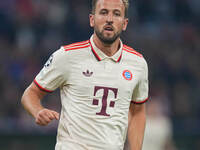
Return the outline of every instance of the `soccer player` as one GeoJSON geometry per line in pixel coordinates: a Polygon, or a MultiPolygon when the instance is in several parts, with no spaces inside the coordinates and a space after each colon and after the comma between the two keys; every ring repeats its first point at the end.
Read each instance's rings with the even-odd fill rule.
{"type": "Polygon", "coordinates": [[[59,120],[58,132],[57,137],[56,150],[123,150],[125,140],[128,132],[128,138],[131,150],[141,150],[142,146],[145,124],[145,102],[148,96],[148,71],[146,62],[142,55],[129,46],[124,45],[120,39],[121,32],[126,30],[128,22],[127,14],[128,6],[128,0],[92,0],[92,12],[89,16],[90,22],[90,26],[94,28],[94,33],[89,40],[64,46],[52,54],[47,62],[31,84],[25,91],[22,97],[22,103],[25,109],[34,117],[37,124],[44,126],[51,122],[54,119],[59,120]],[[62,105],[61,114],[52,110],[43,107],[40,102],[45,95],[52,92],[60,87],[61,101],[62,105]]]}

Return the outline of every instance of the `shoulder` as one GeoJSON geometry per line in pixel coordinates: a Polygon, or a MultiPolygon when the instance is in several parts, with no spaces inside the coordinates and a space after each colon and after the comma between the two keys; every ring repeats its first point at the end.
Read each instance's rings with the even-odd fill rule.
{"type": "Polygon", "coordinates": [[[68,45],[62,46],[64,50],[65,51],[80,50],[81,50],[90,46],[90,44],[89,40],[85,40],[87,41],[83,41],[74,43],[68,45]]]}
{"type": "Polygon", "coordinates": [[[63,59],[70,58],[71,54],[79,54],[76,52],[80,52],[84,49],[90,46],[89,40],[86,41],[78,42],[67,45],[61,46],[60,49],[56,50],[53,54],[53,57],[57,57],[55,58],[60,59],[62,60],[63,59]]]}
{"type": "Polygon", "coordinates": [[[126,57],[127,55],[126,59],[127,57],[130,64],[132,62],[137,63],[137,65],[141,66],[143,68],[147,68],[147,63],[145,59],[142,54],[138,52],[133,48],[124,44],[123,45],[123,51],[127,52],[126,53],[126,57]]]}
{"type": "Polygon", "coordinates": [[[143,55],[142,54],[138,52],[134,49],[131,47],[124,44],[123,45],[123,50],[133,55],[143,58],[143,55]]]}

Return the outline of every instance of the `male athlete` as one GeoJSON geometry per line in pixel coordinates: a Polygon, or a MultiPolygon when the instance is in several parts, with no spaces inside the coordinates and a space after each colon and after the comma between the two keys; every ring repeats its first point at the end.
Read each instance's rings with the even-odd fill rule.
{"type": "Polygon", "coordinates": [[[94,28],[94,33],[89,40],[64,46],[52,54],[50,58],[36,77],[33,82],[25,91],[22,97],[22,103],[25,109],[34,117],[37,124],[44,126],[51,122],[54,119],[59,119],[58,133],[57,136],[56,150],[123,150],[125,140],[128,132],[128,139],[131,150],[141,150],[145,125],[145,102],[148,96],[148,72],[146,62],[142,55],[137,52],[133,49],[123,44],[120,38],[121,32],[126,30],[128,22],[127,16],[128,4],[128,0],[92,0],[92,14],[90,14],[90,26],[94,28]],[[62,107],[61,114],[42,106],[40,102],[47,93],[53,92],[56,88],[60,88],[61,99],[62,107]]]}

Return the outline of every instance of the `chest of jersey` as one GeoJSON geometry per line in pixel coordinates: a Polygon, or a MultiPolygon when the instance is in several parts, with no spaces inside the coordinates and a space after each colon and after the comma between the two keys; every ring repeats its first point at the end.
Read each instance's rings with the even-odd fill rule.
{"type": "Polygon", "coordinates": [[[67,92],[74,97],[73,101],[77,104],[84,108],[84,113],[90,113],[94,114],[101,116],[108,116],[113,115],[119,111],[125,111],[122,113],[127,113],[129,108],[130,103],[134,89],[138,83],[141,71],[136,66],[132,66],[125,62],[116,62],[109,58],[99,61],[92,59],[88,59],[80,61],[74,61],[72,64],[67,82],[67,86],[65,87],[67,92]]]}

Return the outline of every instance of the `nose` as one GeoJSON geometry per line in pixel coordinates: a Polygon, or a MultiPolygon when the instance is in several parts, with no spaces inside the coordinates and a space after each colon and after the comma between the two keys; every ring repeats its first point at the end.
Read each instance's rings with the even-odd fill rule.
{"type": "Polygon", "coordinates": [[[109,23],[113,23],[113,17],[112,13],[109,13],[107,17],[107,22],[109,23]]]}

